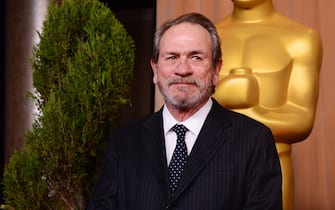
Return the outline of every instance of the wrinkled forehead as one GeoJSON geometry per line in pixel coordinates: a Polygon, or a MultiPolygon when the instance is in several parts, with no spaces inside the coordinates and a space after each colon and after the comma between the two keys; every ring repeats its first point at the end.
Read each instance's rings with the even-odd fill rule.
{"type": "Polygon", "coordinates": [[[192,42],[200,44],[204,44],[208,46],[207,47],[211,48],[211,41],[209,32],[199,24],[186,23],[183,23],[173,26],[166,31],[161,38],[161,41],[160,46],[162,47],[166,44],[172,44],[176,42],[183,42],[188,43],[192,42]]]}

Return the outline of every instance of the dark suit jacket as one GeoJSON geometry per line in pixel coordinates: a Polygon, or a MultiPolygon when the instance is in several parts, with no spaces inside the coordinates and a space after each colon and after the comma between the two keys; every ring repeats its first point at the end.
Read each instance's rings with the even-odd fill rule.
{"type": "Polygon", "coordinates": [[[243,115],[222,108],[215,100],[213,105],[188,159],[188,161],[178,188],[174,197],[170,197],[167,174],[167,165],[162,120],[162,110],[126,127],[119,129],[111,135],[110,141],[93,197],[88,209],[137,210],[156,210],[169,209],[192,210],[233,210],[248,209],[273,210],[282,209],[281,172],[279,160],[271,131],[262,124],[243,115]]]}

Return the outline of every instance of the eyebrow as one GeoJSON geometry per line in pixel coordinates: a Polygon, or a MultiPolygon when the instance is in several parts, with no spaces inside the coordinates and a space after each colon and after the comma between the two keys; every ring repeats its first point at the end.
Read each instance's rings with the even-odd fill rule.
{"type": "Polygon", "coordinates": [[[193,52],[192,50],[190,54],[192,55],[196,54],[200,54],[205,55],[205,54],[206,53],[201,50],[194,50],[193,52]]]}
{"type": "MultiPolygon", "coordinates": [[[[204,54],[206,53],[201,50],[194,50],[190,51],[187,51],[186,54],[191,55],[199,54],[204,55],[206,55],[204,54]]],[[[183,53],[172,51],[169,51],[161,53],[162,56],[171,55],[176,55],[183,54],[183,53]]]]}

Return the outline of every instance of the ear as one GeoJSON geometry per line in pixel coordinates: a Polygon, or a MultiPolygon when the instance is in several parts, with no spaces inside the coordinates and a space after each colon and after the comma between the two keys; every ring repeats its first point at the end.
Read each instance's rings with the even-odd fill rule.
{"type": "Polygon", "coordinates": [[[221,60],[216,64],[215,68],[215,72],[213,78],[213,85],[216,86],[218,84],[219,80],[219,73],[221,69],[222,65],[222,60],[221,60]]]}
{"type": "Polygon", "coordinates": [[[157,69],[157,65],[151,58],[150,62],[153,73],[153,83],[156,84],[158,83],[157,69]]]}

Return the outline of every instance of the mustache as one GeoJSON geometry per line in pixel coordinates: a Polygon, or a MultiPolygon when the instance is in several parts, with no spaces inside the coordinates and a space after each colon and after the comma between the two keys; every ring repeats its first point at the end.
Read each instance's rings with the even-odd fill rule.
{"type": "Polygon", "coordinates": [[[200,81],[196,79],[192,78],[171,78],[167,80],[167,83],[169,86],[173,84],[192,84],[198,87],[200,86],[200,81]]]}

